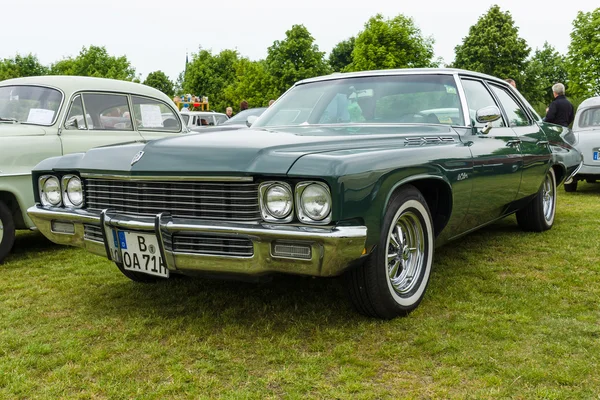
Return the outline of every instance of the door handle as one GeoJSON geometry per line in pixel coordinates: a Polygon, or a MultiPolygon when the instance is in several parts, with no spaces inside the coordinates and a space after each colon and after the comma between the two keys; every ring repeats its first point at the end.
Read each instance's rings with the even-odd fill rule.
{"type": "Polygon", "coordinates": [[[521,139],[511,139],[506,142],[506,146],[510,146],[519,145],[521,143],[521,139]]]}
{"type": "Polygon", "coordinates": [[[535,143],[539,146],[545,146],[549,144],[549,141],[545,141],[542,140],[538,141],[535,143]]]}

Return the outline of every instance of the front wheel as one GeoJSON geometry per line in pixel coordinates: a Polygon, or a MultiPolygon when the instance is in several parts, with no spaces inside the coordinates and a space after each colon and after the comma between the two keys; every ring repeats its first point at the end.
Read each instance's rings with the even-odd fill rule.
{"type": "Polygon", "coordinates": [[[0,200],[0,265],[6,257],[10,252],[13,246],[15,238],[15,227],[13,218],[9,208],[2,202],[0,200]]]}
{"type": "Polygon", "coordinates": [[[405,316],[417,307],[423,298],[430,277],[433,260],[434,242],[432,220],[428,206],[421,193],[413,185],[408,185],[393,195],[384,218],[380,240],[375,250],[361,267],[348,271],[345,277],[350,297],[357,310],[367,316],[385,319],[391,319],[398,316],[405,316]]]}
{"type": "Polygon", "coordinates": [[[527,206],[516,213],[518,225],[524,230],[529,231],[541,232],[550,229],[554,222],[556,206],[556,185],[555,174],[552,167],[548,172],[540,189],[536,196],[527,206]]]}

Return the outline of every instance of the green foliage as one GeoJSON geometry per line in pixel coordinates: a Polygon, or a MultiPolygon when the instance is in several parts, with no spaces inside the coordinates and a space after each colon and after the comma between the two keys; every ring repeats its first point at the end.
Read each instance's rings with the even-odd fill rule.
{"type": "Polygon", "coordinates": [[[573,29],[571,33],[571,41],[568,52],[569,59],[567,68],[570,79],[570,93],[581,98],[600,95],[600,7],[591,12],[578,12],[577,16],[573,22],[573,29]]]}
{"type": "Polygon", "coordinates": [[[392,19],[385,20],[383,15],[379,14],[369,19],[365,25],[365,29],[356,38],[352,55],[352,63],[344,70],[349,71],[402,68],[425,67],[436,67],[437,63],[433,61],[433,38],[423,36],[420,30],[414,23],[413,19],[401,14],[392,19]]]}
{"type": "Polygon", "coordinates": [[[236,68],[239,58],[237,51],[233,50],[224,50],[215,56],[208,50],[201,50],[198,53],[192,54],[192,60],[188,63],[183,82],[183,92],[193,94],[199,96],[208,96],[211,109],[222,110],[229,106],[223,94],[224,90],[235,82],[236,78],[236,68]]]}
{"type": "Polygon", "coordinates": [[[131,81],[136,80],[135,70],[129,61],[126,56],[117,57],[109,55],[105,47],[95,46],[90,46],[89,48],[83,47],[78,56],[74,58],[66,58],[53,64],[50,71],[54,75],[71,75],[107,78],[131,81]]]}
{"type": "Polygon", "coordinates": [[[354,49],[355,43],[355,37],[350,37],[349,39],[339,42],[332,50],[329,56],[329,64],[334,72],[339,72],[343,71],[346,67],[352,63],[352,54],[354,49]]]}
{"type": "Polygon", "coordinates": [[[519,89],[535,108],[544,110],[553,99],[552,87],[556,82],[567,83],[566,61],[565,57],[556,51],[554,47],[545,42],[542,49],[536,49],[535,53],[526,66],[525,75],[526,78],[519,89]]]}
{"type": "Polygon", "coordinates": [[[149,73],[146,79],[143,83],[147,85],[157,89],[161,91],[170,97],[174,97],[173,96],[175,92],[174,89],[174,85],[163,71],[158,70],[153,72],[149,73]]]}
{"type": "Polygon", "coordinates": [[[302,25],[293,25],[291,29],[286,32],[286,39],[279,41],[275,41],[272,46],[268,48],[268,54],[266,60],[267,71],[274,79],[274,87],[280,95],[296,82],[300,80],[316,76],[327,74],[331,71],[329,66],[324,58],[324,52],[320,52],[318,46],[314,43],[314,39],[307,29],[302,25]]]}
{"type": "Polygon", "coordinates": [[[278,91],[275,89],[273,79],[266,71],[265,61],[252,61],[246,58],[241,58],[236,64],[235,81],[225,89],[223,93],[226,103],[236,110],[241,101],[246,100],[249,104],[249,108],[268,106],[269,99],[276,99],[279,95],[278,91]]]}
{"type": "Polygon", "coordinates": [[[18,54],[13,58],[6,58],[0,61],[0,81],[13,78],[31,76],[47,75],[48,71],[48,67],[42,65],[36,56],[31,54],[24,56],[18,54]]]}
{"type": "Polygon", "coordinates": [[[484,73],[503,78],[511,78],[515,80],[518,88],[522,86],[526,78],[523,74],[525,70],[530,49],[525,40],[518,36],[518,31],[510,12],[502,12],[497,4],[490,8],[486,14],[479,18],[476,24],[470,27],[468,35],[463,39],[463,43],[455,47],[455,59],[453,66],[457,68],[461,68],[484,73]]]}

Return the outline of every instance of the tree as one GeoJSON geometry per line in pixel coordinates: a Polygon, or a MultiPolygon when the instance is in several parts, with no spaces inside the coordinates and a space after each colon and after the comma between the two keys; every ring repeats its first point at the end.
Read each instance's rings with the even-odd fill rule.
{"type": "Polygon", "coordinates": [[[523,72],[525,71],[527,58],[531,50],[524,39],[518,36],[518,29],[515,25],[510,12],[502,12],[497,4],[490,8],[486,14],[479,18],[476,24],[470,27],[468,35],[463,39],[463,43],[455,47],[455,59],[453,66],[457,68],[461,68],[484,73],[503,78],[511,78],[516,81],[517,87],[521,87],[524,82],[523,72]]]}
{"type": "Polygon", "coordinates": [[[571,33],[571,41],[568,52],[568,62],[567,69],[570,79],[570,91],[572,95],[582,98],[600,95],[600,7],[591,12],[578,12],[577,16],[573,22],[573,29],[571,33]]]}
{"type": "Polygon", "coordinates": [[[268,106],[269,99],[275,99],[280,95],[274,84],[272,76],[267,73],[265,60],[255,61],[251,61],[246,58],[241,58],[236,65],[236,76],[235,81],[224,90],[225,101],[232,106],[238,105],[243,100],[248,101],[250,107],[255,107],[268,106]]]}
{"type": "Polygon", "coordinates": [[[57,75],[72,75],[98,77],[132,81],[136,80],[135,70],[129,61],[126,56],[117,57],[109,55],[105,47],[91,46],[89,48],[83,47],[78,56],[74,58],[67,58],[53,64],[51,68],[51,73],[57,75]]]}
{"type": "Polygon", "coordinates": [[[48,72],[48,68],[40,63],[36,55],[30,54],[23,56],[18,54],[13,58],[6,58],[0,61],[0,81],[7,79],[20,77],[46,75],[48,72]]]}
{"type": "Polygon", "coordinates": [[[346,67],[352,63],[352,53],[354,49],[355,43],[355,37],[350,37],[349,39],[339,42],[332,50],[329,56],[329,64],[334,72],[342,72],[346,67]]]}
{"type": "Polygon", "coordinates": [[[183,84],[183,92],[201,96],[207,96],[212,109],[221,110],[228,106],[224,94],[225,88],[233,84],[236,78],[236,68],[239,58],[237,51],[233,50],[224,50],[215,56],[210,51],[201,49],[198,53],[192,54],[192,59],[188,64],[185,72],[183,84]]]}
{"type": "Polygon", "coordinates": [[[436,67],[437,63],[433,61],[434,52],[433,47],[434,40],[430,37],[424,37],[412,19],[401,14],[392,19],[385,19],[381,14],[377,14],[366,23],[364,29],[357,36],[352,54],[352,63],[345,70],[353,71],[382,69],[424,67],[436,67]]]}
{"type": "Polygon", "coordinates": [[[146,79],[143,83],[147,85],[157,89],[161,91],[171,98],[174,94],[174,86],[173,82],[169,79],[165,73],[159,70],[149,73],[146,79]]]}
{"type": "Polygon", "coordinates": [[[324,52],[320,52],[318,46],[314,43],[314,39],[307,29],[302,25],[293,25],[291,29],[286,32],[286,39],[281,41],[277,40],[268,49],[268,54],[266,60],[267,72],[274,77],[274,85],[280,95],[296,82],[303,79],[330,73],[330,68],[324,58],[324,52]]]}
{"type": "Polygon", "coordinates": [[[567,79],[566,64],[565,57],[556,51],[554,47],[545,42],[542,49],[537,49],[527,65],[525,72],[526,79],[519,89],[525,96],[535,107],[543,110],[553,99],[552,87],[556,82],[566,83],[567,79]]]}

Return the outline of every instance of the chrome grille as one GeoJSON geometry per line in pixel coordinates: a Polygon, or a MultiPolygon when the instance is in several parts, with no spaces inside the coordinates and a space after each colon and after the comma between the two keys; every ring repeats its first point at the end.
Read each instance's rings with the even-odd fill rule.
{"type": "Polygon", "coordinates": [[[89,240],[97,241],[99,242],[103,242],[103,237],[101,227],[94,225],[88,224],[84,224],[84,239],[89,240]]]}
{"type": "Polygon", "coordinates": [[[252,183],[218,182],[188,182],[146,181],[95,179],[89,178],[84,180],[86,208],[93,211],[100,211],[107,208],[121,213],[143,216],[154,216],[162,212],[168,212],[174,217],[182,217],[214,220],[237,221],[260,221],[260,210],[258,200],[258,184],[252,183]]]}
{"type": "Polygon", "coordinates": [[[191,234],[177,234],[172,237],[173,252],[178,253],[188,253],[210,255],[217,255],[241,257],[252,257],[254,253],[253,244],[251,240],[246,238],[191,234]]]}

